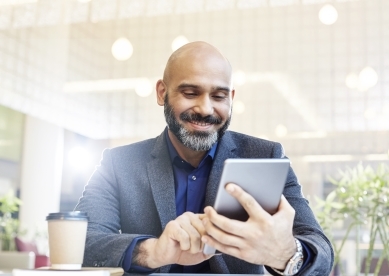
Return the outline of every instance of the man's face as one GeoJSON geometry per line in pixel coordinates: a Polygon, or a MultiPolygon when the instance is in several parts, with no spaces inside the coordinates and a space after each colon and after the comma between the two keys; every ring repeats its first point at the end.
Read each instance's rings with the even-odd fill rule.
{"type": "Polygon", "coordinates": [[[188,110],[176,115],[172,106],[169,102],[169,93],[167,93],[164,100],[164,113],[167,124],[170,130],[183,145],[195,151],[206,151],[210,149],[214,143],[216,143],[224,134],[230,123],[231,115],[230,113],[225,121],[219,115],[215,114],[203,116],[201,114],[192,112],[188,110]],[[194,125],[198,126],[194,128],[186,127],[186,125],[194,125]]]}
{"type": "Polygon", "coordinates": [[[210,149],[214,143],[220,139],[228,128],[231,119],[232,101],[234,95],[234,91],[231,86],[231,68],[226,61],[211,55],[205,57],[195,58],[191,56],[177,62],[170,67],[169,76],[164,81],[160,80],[157,84],[157,89],[158,103],[164,106],[165,119],[171,132],[177,137],[178,141],[186,147],[196,151],[205,151],[210,149]]]}

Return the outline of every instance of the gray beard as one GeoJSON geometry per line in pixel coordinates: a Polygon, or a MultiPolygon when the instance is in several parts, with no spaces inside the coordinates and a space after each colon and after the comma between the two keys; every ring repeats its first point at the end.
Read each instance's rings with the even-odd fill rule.
{"type": "Polygon", "coordinates": [[[216,131],[209,133],[211,132],[190,132],[185,128],[182,126],[179,130],[177,137],[183,145],[195,151],[208,151],[218,140],[218,132],[216,131]]]}
{"type": "Polygon", "coordinates": [[[192,132],[186,129],[183,125],[179,123],[174,114],[173,107],[169,103],[168,98],[168,94],[165,97],[164,111],[165,117],[168,127],[170,130],[184,146],[194,151],[207,151],[212,148],[213,145],[221,139],[228,127],[230,123],[231,117],[221,126],[219,130],[210,132],[202,131],[194,131],[192,132]]]}

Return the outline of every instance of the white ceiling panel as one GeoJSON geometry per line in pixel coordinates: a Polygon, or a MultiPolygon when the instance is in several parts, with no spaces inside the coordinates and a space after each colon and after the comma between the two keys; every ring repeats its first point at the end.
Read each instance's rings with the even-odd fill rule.
{"type": "Polygon", "coordinates": [[[93,0],[85,4],[74,0],[47,0],[34,3],[0,6],[0,104],[52,122],[91,138],[139,138],[157,135],[164,127],[163,109],[157,105],[154,94],[144,98],[135,95],[136,80],[147,79],[154,84],[162,75],[165,64],[171,52],[172,41],[181,34],[190,41],[205,40],[216,46],[228,57],[235,71],[244,72],[246,82],[236,87],[236,97],[245,107],[243,114],[235,114],[230,128],[254,135],[274,136],[277,126],[282,125],[288,130],[288,135],[311,132],[389,131],[389,22],[388,18],[389,6],[385,0],[326,1],[322,0],[265,0],[261,1],[239,0],[205,0],[201,1],[161,0],[93,0]],[[133,54],[127,61],[116,61],[111,54],[112,43],[121,36],[129,39],[134,49],[133,54]],[[338,11],[338,21],[331,26],[323,25],[318,18],[319,8],[330,1],[338,11]],[[357,77],[367,65],[377,73],[378,81],[373,87],[362,89],[357,77]],[[346,78],[351,72],[356,76],[357,82],[354,88],[346,87],[346,78]],[[87,83],[97,85],[103,81],[108,88],[100,87],[82,91],[81,84],[87,83]],[[131,80],[127,86],[114,86],[122,80],[131,80]],[[72,85],[74,89],[72,93],[66,90],[72,85]]]}

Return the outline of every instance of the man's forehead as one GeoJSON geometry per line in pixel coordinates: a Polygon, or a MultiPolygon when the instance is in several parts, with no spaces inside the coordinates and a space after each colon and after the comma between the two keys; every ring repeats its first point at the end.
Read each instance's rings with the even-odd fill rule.
{"type": "Polygon", "coordinates": [[[197,64],[186,65],[182,67],[178,66],[171,74],[169,79],[168,84],[175,88],[186,87],[197,87],[201,90],[224,90],[216,88],[225,87],[229,89],[227,90],[232,90],[232,78],[230,70],[224,66],[219,65],[215,64],[209,65],[207,60],[205,63],[197,62],[197,64]]]}
{"type": "Polygon", "coordinates": [[[186,82],[183,82],[177,85],[178,90],[179,89],[192,89],[199,90],[208,89],[212,91],[224,91],[229,92],[232,90],[230,86],[221,84],[222,85],[210,85],[210,87],[206,87],[206,89],[202,84],[198,84],[186,82]]]}

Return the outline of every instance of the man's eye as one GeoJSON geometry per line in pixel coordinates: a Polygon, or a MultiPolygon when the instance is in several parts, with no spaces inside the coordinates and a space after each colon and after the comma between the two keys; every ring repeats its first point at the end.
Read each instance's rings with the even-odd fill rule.
{"type": "Polygon", "coordinates": [[[224,94],[220,95],[215,95],[213,96],[214,98],[219,100],[224,99],[228,96],[225,95],[224,94]]]}
{"type": "Polygon", "coordinates": [[[193,97],[197,95],[196,93],[190,92],[185,92],[182,94],[186,95],[184,96],[193,97]]]}

